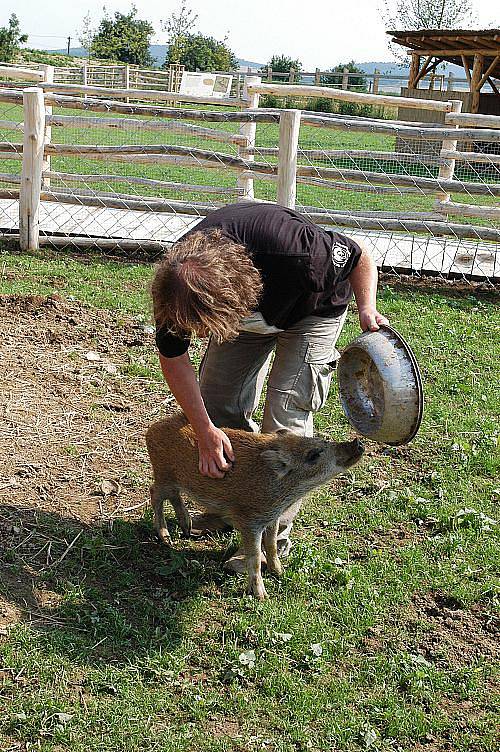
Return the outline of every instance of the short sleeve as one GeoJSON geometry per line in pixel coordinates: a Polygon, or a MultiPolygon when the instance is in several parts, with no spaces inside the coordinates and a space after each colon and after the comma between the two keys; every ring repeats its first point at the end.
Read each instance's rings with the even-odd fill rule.
{"type": "Polygon", "coordinates": [[[331,260],[336,272],[336,280],[339,282],[345,281],[350,275],[359,262],[362,250],[358,243],[352,239],[340,233],[332,233],[331,260]]]}
{"type": "Polygon", "coordinates": [[[168,358],[178,357],[186,353],[189,347],[190,341],[190,337],[179,337],[173,334],[165,328],[157,327],[156,334],[156,345],[161,355],[168,358]]]}

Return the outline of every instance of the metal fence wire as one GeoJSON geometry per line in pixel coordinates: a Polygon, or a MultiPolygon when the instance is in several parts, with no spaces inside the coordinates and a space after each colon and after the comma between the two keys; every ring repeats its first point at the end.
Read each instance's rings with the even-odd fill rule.
{"type": "MultiPolygon", "coordinates": [[[[225,204],[242,200],[277,201],[295,207],[321,226],[338,229],[369,246],[380,268],[391,273],[429,275],[495,284],[500,279],[500,208],[497,201],[500,191],[500,118],[489,117],[482,130],[449,107],[444,125],[405,122],[379,117],[387,106],[390,118],[395,116],[393,97],[380,97],[352,115],[341,112],[316,113],[308,110],[306,96],[288,103],[283,94],[277,103],[302,104],[301,111],[259,107],[258,97],[272,95],[277,85],[262,86],[259,80],[247,77],[244,90],[238,80],[229,99],[190,102],[177,93],[175,107],[161,91],[144,97],[128,89],[125,96],[96,96],[91,88],[79,86],[77,91],[59,88],[66,85],[41,82],[44,125],[37,224],[39,245],[119,249],[126,254],[146,253],[153,257],[179,238],[209,212],[225,204]]],[[[18,216],[28,198],[20,193],[24,128],[31,128],[23,87],[0,88],[0,235],[19,232],[18,216]]]]}

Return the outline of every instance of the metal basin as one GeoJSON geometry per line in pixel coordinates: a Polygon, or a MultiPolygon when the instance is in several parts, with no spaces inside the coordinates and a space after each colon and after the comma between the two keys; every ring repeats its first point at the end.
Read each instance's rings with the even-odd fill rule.
{"type": "Polygon", "coordinates": [[[394,446],[408,443],[417,433],[423,416],[423,392],[420,372],[413,352],[399,333],[389,326],[382,326],[378,331],[363,333],[345,348],[338,363],[337,375],[340,398],[343,409],[350,423],[358,433],[377,442],[394,446]]]}

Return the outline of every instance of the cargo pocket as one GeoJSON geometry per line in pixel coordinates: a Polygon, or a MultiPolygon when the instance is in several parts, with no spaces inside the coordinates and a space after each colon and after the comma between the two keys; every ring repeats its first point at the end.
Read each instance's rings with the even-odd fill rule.
{"type": "Polygon", "coordinates": [[[321,409],[327,400],[333,372],[336,367],[336,362],[340,355],[338,351],[328,343],[312,343],[308,345],[303,364],[297,376],[296,380],[287,400],[287,409],[294,408],[307,412],[315,412],[321,409]]]}

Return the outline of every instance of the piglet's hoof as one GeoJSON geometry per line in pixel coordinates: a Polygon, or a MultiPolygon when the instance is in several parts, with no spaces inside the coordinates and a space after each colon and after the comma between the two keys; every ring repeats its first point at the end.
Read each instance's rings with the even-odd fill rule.
{"type": "Polygon", "coordinates": [[[156,532],[159,539],[163,544],[172,547],[173,543],[168,530],[165,526],[165,528],[159,528],[156,532]]]}
{"type": "Polygon", "coordinates": [[[266,591],[262,580],[251,580],[247,588],[247,594],[252,595],[257,599],[262,601],[268,599],[268,595],[266,591]]]}

